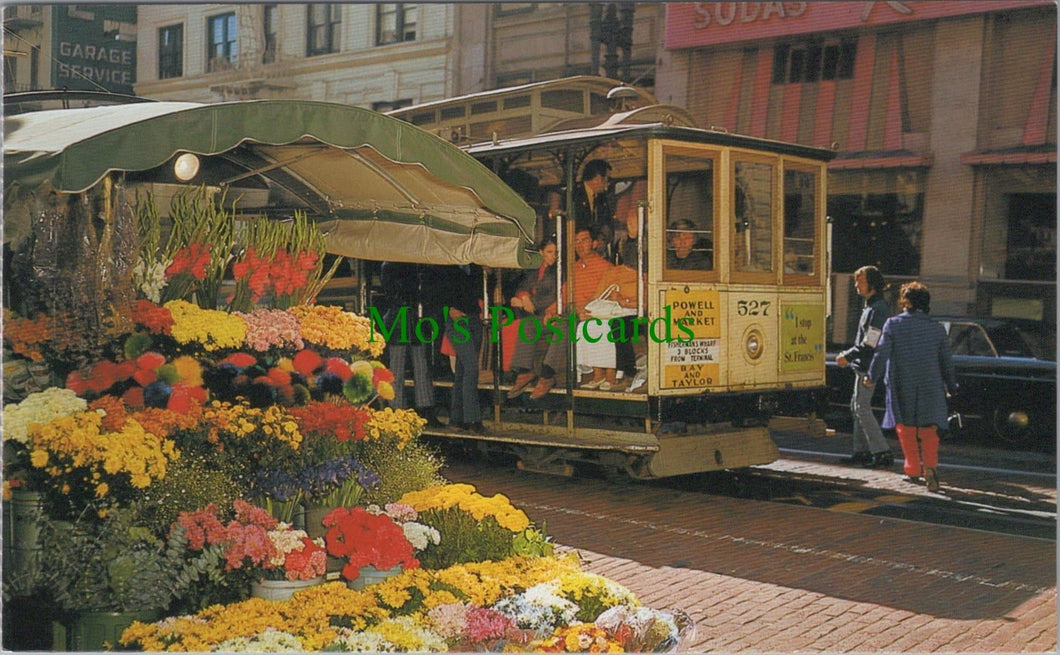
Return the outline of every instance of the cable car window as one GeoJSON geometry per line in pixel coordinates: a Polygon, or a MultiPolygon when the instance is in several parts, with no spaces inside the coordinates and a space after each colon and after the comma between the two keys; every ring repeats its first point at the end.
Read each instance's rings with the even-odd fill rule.
{"type": "Polygon", "coordinates": [[[687,279],[689,271],[709,272],[715,269],[714,211],[715,201],[715,165],[713,159],[673,154],[666,155],[666,183],[664,257],[664,276],[668,279],[687,279]]]}
{"type": "Polygon", "coordinates": [[[784,234],[783,263],[785,275],[816,275],[815,258],[817,235],[817,178],[813,172],[787,169],[784,174],[784,234]]]}
{"type": "Polygon", "coordinates": [[[738,160],[735,164],[734,234],[734,270],[740,272],[770,272],[774,270],[772,217],[773,197],[773,164],[738,160]]]}

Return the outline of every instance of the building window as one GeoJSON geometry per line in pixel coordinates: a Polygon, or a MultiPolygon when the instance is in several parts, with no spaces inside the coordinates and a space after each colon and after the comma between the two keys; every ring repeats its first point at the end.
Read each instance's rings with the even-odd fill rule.
{"type": "Polygon", "coordinates": [[[174,78],[183,76],[183,24],[158,28],[158,79],[164,79],[174,78]]]}
{"type": "Polygon", "coordinates": [[[377,45],[382,45],[416,40],[418,5],[401,3],[382,3],[377,5],[377,45]]]}
{"type": "Polygon", "coordinates": [[[229,13],[208,18],[208,50],[207,54],[208,72],[213,72],[230,68],[236,63],[238,55],[236,17],[235,13],[229,13]]]}
{"type": "Polygon", "coordinates": [[[833,239],[835,244],[850,244],[834,250],[833,263],[835,272],[852,272],[864,265],[875,265],[888,275],[903,276],[919,276],[924,196],[923,192],[901,193],[828,194],[828,213],[833,219],[833,239]]]}
{"type": "Polygon", "coordinates": [[[528,13],[532,12],[536,9],[537,3],[531,2],[505,2],[494,4],[494,16],[501,17],[528,13]]]}
{"type": "Polygon", "coordinates": [[[268,4],[263,7],[264,13],[263,20],[264,42],[265,47],[262,57],[262,64],[268,64],[276,62],[277,46],[277,36],[278,6],[275,4],[268,4]]]}
{"type": "Polygon", "coordinates": [[[799,44],[782,44],[774,48],[772,84],[782,84],[852,79],[856,52],[856,41],[845,40],[838,42],[810,42],[799,44]]]}
{"type": "Polygon", "coordinates": [[[338,52],[338,39],[341,22],[341,6],[333,4],[309,4],[307,8],[307,56],[314,56],[338,52]]]}
{"type": "Polygon", "coordinates": [[[1006,260],[1004,274],[1005,279],[1047,281],[1056,280],[1057,221],[1056,195],[1052,194],[1026,193],[1017,193],[1007,195],[1008,220],[1006,260]]]}

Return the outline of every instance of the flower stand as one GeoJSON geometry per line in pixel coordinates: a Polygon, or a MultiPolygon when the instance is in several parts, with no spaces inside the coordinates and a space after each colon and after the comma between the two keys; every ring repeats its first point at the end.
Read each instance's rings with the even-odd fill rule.
{"type": "Polygon", "coordinates": [[[383,581],[390,577],[397,575],[402,572],[402,565],[399,564],[389,569],[381,570],[371,565],[367,565],[360,568],[358,578],[347,581],[348,588],[356,590],[362,590],[369,586],[383,581]]]}
{"type": "Polygon", "coordinates": [[[52,651],[101,651],[118,646],[121,635],[135,620],[147,623],[158,620],[161,616],[161,611],[146,611],[104,612],[80,612],[73,614],[67,621],[52,621],[52,651]]]}
{"type": "Polygon", "coordinates": [[[267,600],[288,600],[295,592],[325,583],[325,576],[318,576],[307,580],[264,580],[253,582],[251,586],[251,596],[267,600]]]}

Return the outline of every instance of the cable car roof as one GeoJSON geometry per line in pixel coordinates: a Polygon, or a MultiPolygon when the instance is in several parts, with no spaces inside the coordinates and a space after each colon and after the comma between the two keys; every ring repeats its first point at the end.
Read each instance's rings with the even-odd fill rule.
{"type": "Polygon", "coordinates": [[[640,139],[655,138],[751,149],[827,162],[837,155],[833,150],[729,133],[722,131],[659,123],[629,124],[613,124],[606,122],[596,127],[569,130],[522,138],[500,139],[496,141],[472,144],[465,149],[475,157],[483,157],[509,155],[524,151],[561,147],[576,148],[587,146],[604,141],[633,138],[640,139]]]}
{"type": "Polygon", "coordinates": [[[45,183],[63,193],[82,193],[111,172],[141,172],[147,181],[181,151],[204,157],[204,168],[213,158],[241,171],[218,184],[254,177],[262,178],[300,200],[326,233],[328,252],[357,258],[447,264],[477,263],[488,266],[521,267],[533,265],[537,258],[525,250],[532,245],[536,217],[533,209],[495,175],[459,148],[404,122],[373,111],[338,104],[309,101],[263,100],[213,104],[160,102],[34,112],[4,118],[4,155],[5,189],[12,185],[34,189],[45,183]]]}

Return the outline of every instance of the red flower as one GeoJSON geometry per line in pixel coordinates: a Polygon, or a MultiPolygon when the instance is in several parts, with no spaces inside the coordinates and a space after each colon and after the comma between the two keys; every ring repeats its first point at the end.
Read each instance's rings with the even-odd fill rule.
{"type": "Polygon", "coordinates": [[[135,361],[137,368],[150,370],[154,370],[165,363],[165,356],[159,353],[150,351],[138,356],[135,361]]]}
{"type": "Polygon", "coordinates": [[[240,369],[256,364],[257,360],[254,356],[247,353],[237,352],[221,360],[220,364],[230,363],[240,369]]]}
{"type": "Polygon", "coordinates": [[[135,408],[141,408],[144,406],[143,387],[130,387],[122,396],[123,402],[130,407],[135,408]]]}
{"type": "Polygon", "coordinates": [[[323,360],[321,356],[315,351],[306,349],[301,351],[294,356],[293,361],[293,367],[299,373],[308,378],[322,364],[323,360]]]}
{"type": "Polygon", "coordinates": [[[152,333],[170,335],[174,322],[171,312],[165,307],[156,305],[146,300],[141,299],[136,301],[133,307],[132,316],[134,322],[145,327],[152,333]]]}
{"type": "Polygon", "coordinates": [[[349,580],[357,579],[361,567],[371,565],[383,570],[392,568],[400,564],[406,569],[419,567],[419,561],[414,557],[412,545],[404,535],[402,528],[388,516],[371,514],[361,507],[339,507],[328,513],[323,520],[323,525],[328,528],[324,537],[329,555],[349,558],[342,570],[342,575],[349,580]]]}
{"type": "Polygon", "coordinates": [[[166,409],[183,414],[188,414],[199,404],[205,401],[205,391],[200,387],[190,387],[186,385],[178,383],[173,385],[167,404],[166,409]]]}
{"type": "Polygon", "coordinates": [[[395,378],[393,373],[388,368],[382,367],[373,368],[373,386],[377,386],[381,382],[393,382],[395,378]]]}
{"type": "Polygon", "coordinates": [[[74,391],[76,395],[81,396],[88,390],[88,385],[86,380],[80,371],[74,371],[70,372],[65,383],[67,388],[74,391]]]}
{"type": "Polygon", "coordinates": [[[353,373],[348,362],[336,357],[330,357],[325,362],[325,371],[337,376],[344,382],[352,377],[353,373]]]}
{"type": "Polygon", "coordinates": [[[151,383],[157,380],[157,375],[154,370],[148,369],[138,369],[132,376],[135,381],[142,386],[146,386],[151,383]]]}
{"type": "Polygon", "coordinates": [[[168,266],[165,272],[167,280],[181,273],[187,273],[197,280],[203,280],[206,275],[206,267],[209,263],[211,258],[209,250],[205,245],[198,243],[193,243],[181,249],[175,254],[173,262],[168,266]]]}
{"type": "Polygon", "coordinates": [[[270,384],[277,386],[290,385],[291,379],[289,372],[277,367],[273,367],[268,370],[267,375],[270,384]]]}

